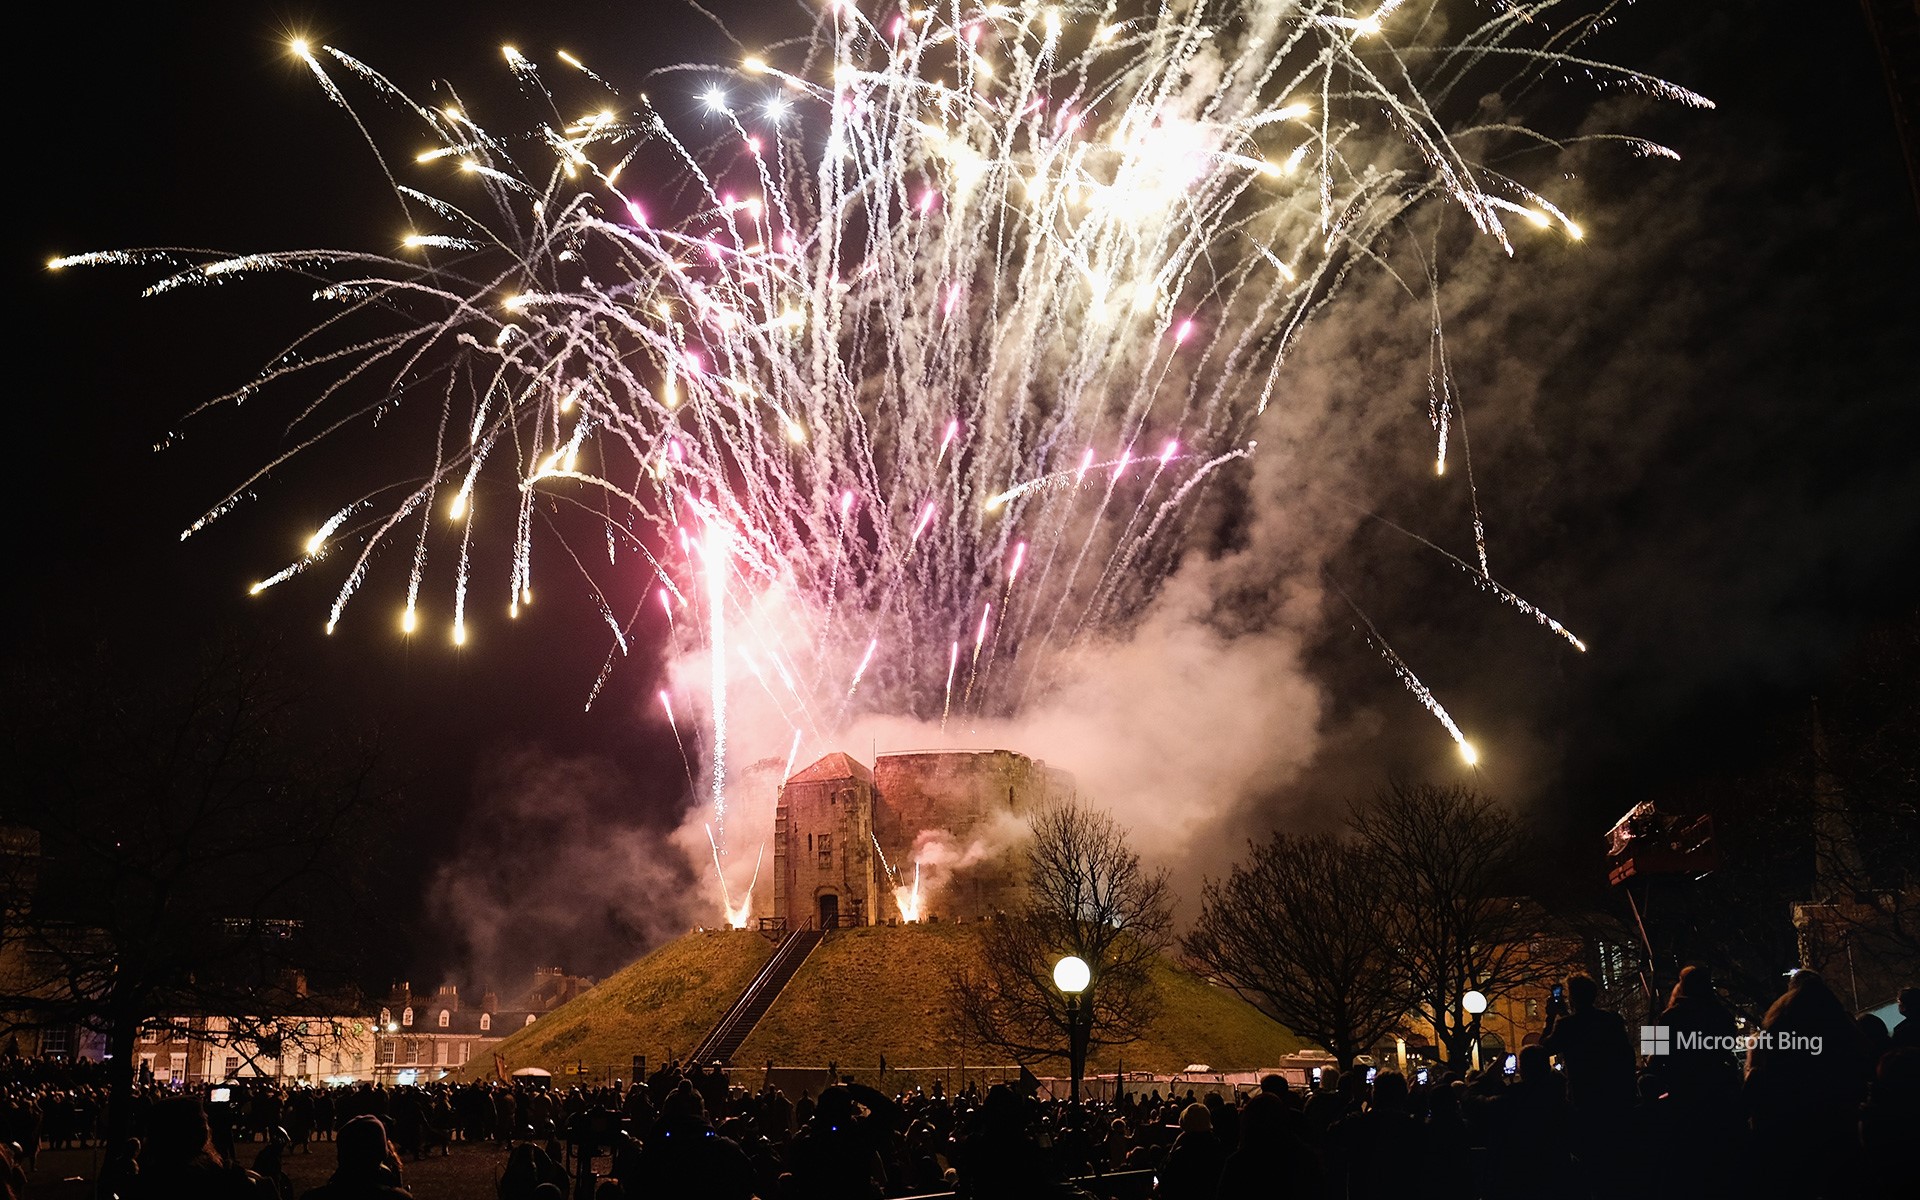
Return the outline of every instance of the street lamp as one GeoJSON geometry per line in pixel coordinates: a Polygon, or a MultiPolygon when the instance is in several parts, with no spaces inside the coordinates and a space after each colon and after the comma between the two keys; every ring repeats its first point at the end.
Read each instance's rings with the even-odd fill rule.
{"type": "Polygon", "coordinates": [[[1482,1015],[1486,1012],[1489,1003],[1487,997],[1477,989],[1471,989],[1464,993],[1461,1003],[1462,1009],[1472,1017],[1471,1068],[1477,1072],[1480,1068],[1480,1024],[1482,1015]]]}
{"type": "Polygon", "coordinates": [[[1091,968],[1082,958],[1070,955],[1058,961],[1053,970],[1054,984],[1067,997],[1069,1025],[1069,1053],[1071,1082],[1070,1103],[1077,1108],[1080,1098],[1080,1087],[1086,1061],[1091,1022],[1090,1004],[1083,1004],[1082,995],[1091,983],[1091,968]]]}

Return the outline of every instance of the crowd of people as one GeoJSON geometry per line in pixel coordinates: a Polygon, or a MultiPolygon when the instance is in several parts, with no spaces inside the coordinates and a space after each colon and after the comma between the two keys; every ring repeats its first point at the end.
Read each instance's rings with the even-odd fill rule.
{"type": "MultiPolygon", "coordinates": [[[[1620,1016],[1601,1008],[1591,979],[1571,977],[1541,1039],[1482,1071],[1326,1070],[1306,1089],[1271,1074],[1247,1094],[1148,1091],[1074,1105],[995,1085],[882,1091],[847,1076],[816,1094],[738,1087],[723,1069],[669,1064],[634,1086],[575,1087],[564,1092],[501,1082],[311,1090],[232,1084],[219,1099],[148,1088],[136,1093],[132,1141],[108,1149],[98,1194],[128,1200],[189,1195],[294,1200],[284,1157],[332,1141],[338,1169],[308,1200],[387,1200],[406,1196],[407,1165],[466,1141],[498,1147],[497,1200],[545,1200],[572,1195],[584,1165],[596,1200],[678,1196],[734,1200],[859,1200],[947,1192],[971,1200],[1119,1193],[1189,1200],[1248,1197],[1405,1198],[1792,1196],[1797,1200],[1920,1194],[1920,988],[1902,993],[1898,1028],[1851,1016],[1819,975],[1800,971],[1761,1023],[1744,1060],[1736,1055],[1738,1027],[1702,968],[1687,969],[1658,1020],[1669,1040],[1644,1059],[1620,1016]]],[[[20,1066],[7,1082],[0,1196],[31,1168],[36,1146],[100,1137],[105,1084],[96,1067],[20,1066]]]]}

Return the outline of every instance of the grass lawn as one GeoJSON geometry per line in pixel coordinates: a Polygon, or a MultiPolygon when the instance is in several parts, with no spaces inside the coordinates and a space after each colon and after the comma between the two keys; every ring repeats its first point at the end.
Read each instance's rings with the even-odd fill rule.
{"type": "MultiPolygon", "coordinates": [[[[455,1144],[450,1157],[435,1157],[405,1164],[405,1182],[417,1200],[488,1200],[496,1194],[496,1182],[507,1157],[505,1151],[488,1145],[471,1145],[455,1144]]],[[[43,1151],[27,1192],[27,1200],[93,1200],[93,1181],[101,1158],[98,1150],[43,1151]]],[[[293,1183],[295,1196],[324,1182],[336,1165],[332,1143],[315,1143],[308,1154],[292,1153],[285,1158],[287,1173],[293,1183]]],[[[257,1141],[240,1149],[239,1159],[249,1166],[264,1146],[257,1141]]]]}
{"type": "MultiPolygon", "coordinates": [[[[634,1054],[646,1054],[650,1068],[692,1050],[771,956],[774,943],[753,931],[703,931],[690,933],[655,950],[528,1027],[505,1039],[496,1049],[510,1070],[531,1066],[553,1071],[559,1086],[568,1082],[560,1073],[568,1064],[585,1063],[589,1076],[612,1067],[624,1079],[634,1054]]],[[[495,1065],[490,1060],[469,1065],[468,1076],[489,1077],[495,1065]]]]}

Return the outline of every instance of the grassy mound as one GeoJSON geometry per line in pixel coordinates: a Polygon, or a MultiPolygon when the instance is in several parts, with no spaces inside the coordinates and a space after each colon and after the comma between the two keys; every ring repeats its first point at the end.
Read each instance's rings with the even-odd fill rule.
{"type": "MultiPolygon", "coordinates": [[[[847,1069],[872,1069],[883,1056],[890,1066],[934,1066],[1006,1062],[1006,1055],[957,1036],[948,1019],[948,981],[965,968],[979,968],[979,926],[936,924],[893,928],[873,927],[835,932],[816,949],[734,1057],[737,1063],[822,1066],[832,1061],[847,1069]]],[[[1157,970],[1162,1012],[1146,1036],[1137,1042],[1096,1056],[1089,1069],[1176,1071],[1196,1062],[1222,1069],[1273,1066],[1303,1043],[1238,997],[1167,961],[1157,970]]]]}
{"type": "MultiPolygon", "coordinates": [[[[979,926],[940,924],[839,930],[821,942],[734,1057],[737,1065],[825,1066],[831,1061],[848,1070],[872,1071],[883,1057],[893,1067],[1004,1063],[1006,1055],[957,1036],[949,1020],[946,991],[953,976],[980,963],[979,926]]],[[[634,1054],[646,1054],[650,1065],[688,1054],[772,954],[773,943],[756,932],[693,932],[649,954],[584,994],[506,1039],[496,1049],[510,1070],[536,1065],[560,1075],[569,1064],[584,1063],[590,1075],[613,1067],[624,1075],[634,1054]]],[[[1201,1062],[1220,1070],[1271,1067],[1303,1043],[1236,996],[1167,961],[1157,970],[1162,1013],[1145,1038],[1096,1056],[1089,1069],[1173,1071],[1201,1062]]],[[[471,1076],[492,1074],[491,1058],[468,1066],[471,1076]]]]}
{"type": "MultiPolygon", "coordinates": [[[[651,952],[583,994],[505,1039],[492,1051],[505,1059],[507,1070],[538,1066],[559,1075],[565,1066],[583,1062],[590,1072],[612,1066],[625,1076],[634,1054],[645,1054],[651,1067],[692,1050],[771,956],[773,944],[759,933],[747,931],[702,931],[690,933],[651,952]]],[[[467,1075],[484,1077],[493,1074],[491,1057],[468,1065],[467,1075]]]]}

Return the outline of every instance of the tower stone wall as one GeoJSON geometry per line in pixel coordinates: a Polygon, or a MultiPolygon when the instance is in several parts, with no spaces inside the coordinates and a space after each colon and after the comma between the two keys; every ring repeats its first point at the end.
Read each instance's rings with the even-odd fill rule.
{"type": "Polygon", "coordinates": [[[873,776],[867,768],[845,754],[830,754],[786,781],[776,807],[774,897],[775,915],[785,919],[789,928],[829,923],[871,924],[876,918],[874,898],[878,885],[873,833],[873,776]]]}
{"type": "Polygon", "coordinates": [[[782,788],[776,810],[773,914],[791,927],[821,924],[822,918],[864,924],[914,919],[978,920],[1015,907],[1022,899],[1027,818],[1041,805],[1074,797],[1072,776],[1007,749],[892,753],[879,756],[872,771],[845,754],[832,753],[791,777],[782,788]],[[925,858],[917,912],[903,912],[896,887],[913,899],[916,857],[925,858]]]}

